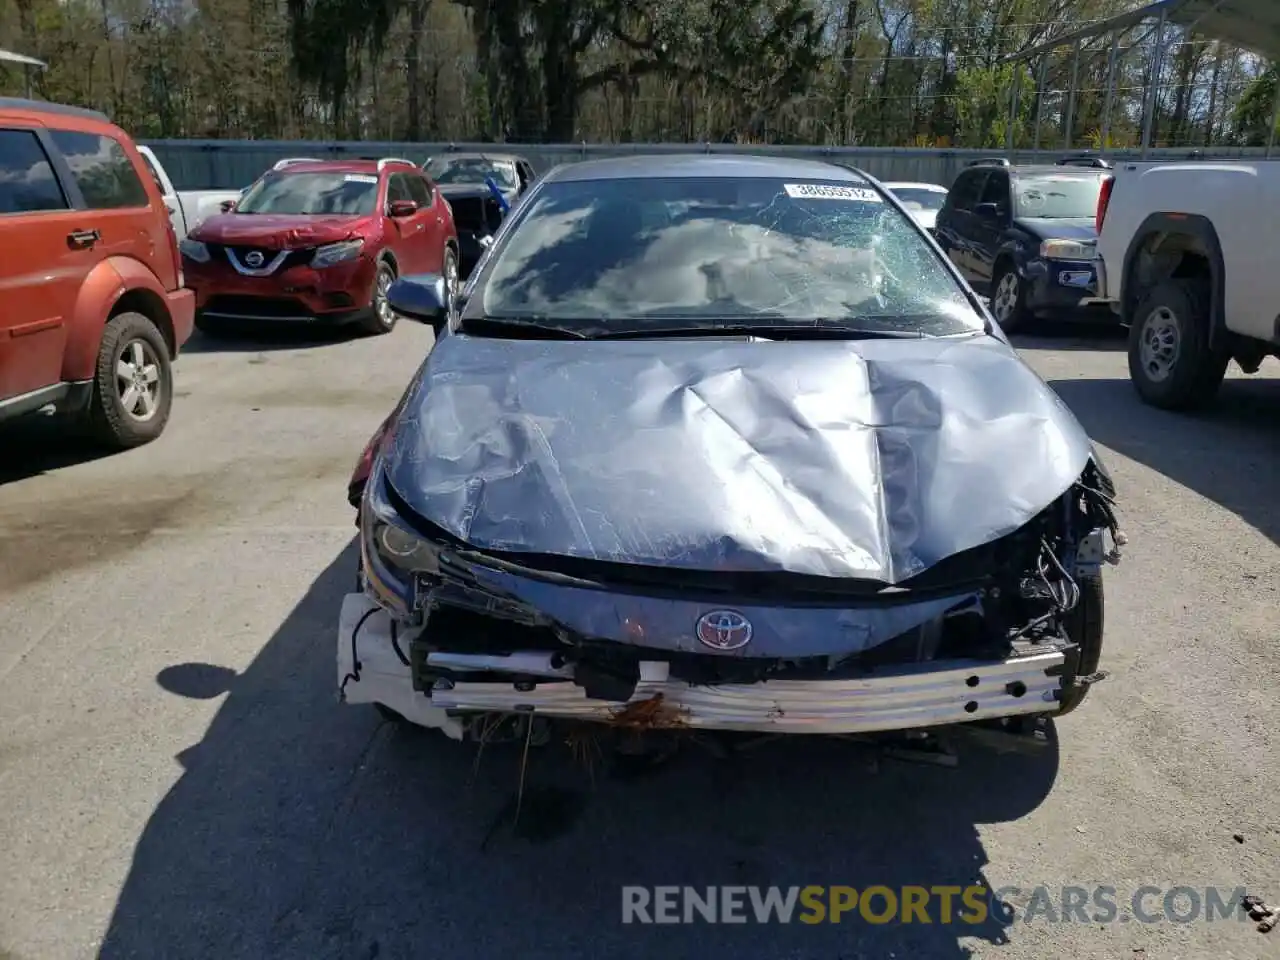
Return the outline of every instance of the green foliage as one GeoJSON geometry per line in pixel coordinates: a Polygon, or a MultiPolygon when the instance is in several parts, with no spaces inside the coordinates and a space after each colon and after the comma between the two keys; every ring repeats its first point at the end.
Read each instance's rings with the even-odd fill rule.
{"type": "Polygon", "coordinates": [[[1274,118],[1277,83],[1277,67],[1273,66],[1252,82],[1241,96],[1233,115],[1236,136],[1243,146],[1265,146],[1269,138],[1268,130],[1274,118]]]}

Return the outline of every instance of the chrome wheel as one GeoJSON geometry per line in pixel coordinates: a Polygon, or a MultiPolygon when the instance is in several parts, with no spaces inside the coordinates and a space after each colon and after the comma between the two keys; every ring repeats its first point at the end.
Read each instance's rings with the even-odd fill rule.
{"type": "Polygon", "coordinates": [[[1004,324],[1014,313],[1018,299],[1019,280],[1016,272],[1011,270],[1001,275],[991,300],[991,306],[992,312],[997,322],[1004,324]]]}
{"type": "Polygon", "coordinates": [[[396,317],[387,297],[390,286],[395,282],[395,277],[388,267],[382,266],[378,271],[375,282],[374,303],[374,310],[378,320],[384,327],[390,327],[395,323],[396,317]]]}
{"type": "Polygon", "coordinates": [[[456,258],[450,251],[445,257],[445,282],[449,308],[451,312],[458,293],[459,283],[459,272],[456,258]]]}
{"type": "Polygon", "coordinates": [[[1159,306],[1152,310],[1142,322],[1139,337],[1139,360],[1146,377],[1153,382],[1162,382],[1170,376],[1179,358],[1181,339],[1177,317],[1167,306],[1159,306]]]}
{"type": "Polygon", "coordinates": [[[125,344],[116,362],[116,377],[117,395],[123,412],[135,422],[144,423],[155,417],[160,404],[161,379],[159,358],[151,344],[141,339],[132,339],[125,344]]]}

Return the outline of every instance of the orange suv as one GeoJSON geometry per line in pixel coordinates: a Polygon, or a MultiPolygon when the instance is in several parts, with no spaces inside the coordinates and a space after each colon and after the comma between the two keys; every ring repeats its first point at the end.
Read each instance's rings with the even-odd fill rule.
{"type": "Polygon", "coordinates": [[[115,448],[131,448],[155,439],[165,428],[173,396],[171,362],[192,332],[195,295],[184,289],[177,244],[163,200],[130,138],[99,112],[41,102],[0,98],[0,286],[6,293],[0,313],[0,420],[37,412],[73,413],[84,420],[98,439],[115,448]]]}

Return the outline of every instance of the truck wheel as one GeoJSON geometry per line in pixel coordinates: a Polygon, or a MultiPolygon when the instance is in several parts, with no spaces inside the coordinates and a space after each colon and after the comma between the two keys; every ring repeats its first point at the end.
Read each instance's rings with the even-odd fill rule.
{"type": "MultiPolygon", "coordinates": [[[[1101,656],[1104,631],[1104,590],[1101,572],[1076,577],[1080,593],[1079,602],[1068,616],[1066,625],[1067,635],[1079,648],[1076,677],[1088,677],[1097,671],[1101,656]]],[[[1063,691],[1058,717],[1074,711],[1084,700],[1089,690],[1089,684],[1073,684],[1063,691]]]]}
{"type": "Polygon", "coordinates": [[[168,349],[161,333],[149,318],[139,313],[125,312],[112,317],[104,328],[96,367],[92,399],[88,413],[90,430],[101,443],[116,449],[127,449],[151,442],[162,433],[169,417],[173,394],[172,373],[168,349]]]}
{"type": "Polygon", "coordinates": [[[992,314],[1005,333],[1012,333],[1024,326],[1028,318],[1025,287],[1014,266],[1009,263],[1004,263],[999,271],[992,286],[991,307],[992,314]]]}
{"type": "Polygon", "coordinates": [[[1187,410],[1202,406],[1213,399],[1224,377],[1229,357],[1212,350],[1209,344],[1210,311],[1208,286],[1202,280],[1169,280],[1145,292],[1133,313],[1128,342],[1128,364],[1132,382],[1143,401],[1155,407],[1173,410],[1187,410]]]}
{"type": "Polygon", "coordinates": [[[370,314],[362,326],[368,334],[377,335],[389,333],[396,324],[398,317],[390,305],[386,294],[397,277],[396,270],[388,260],[382,260],[378,264],[375,276],[370,314]]]}

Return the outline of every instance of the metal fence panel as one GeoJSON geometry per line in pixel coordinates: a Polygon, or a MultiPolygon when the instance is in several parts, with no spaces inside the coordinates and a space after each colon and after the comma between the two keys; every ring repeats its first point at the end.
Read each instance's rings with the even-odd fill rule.
{"type": "MultiPolygon", "coordinates": [[[[1005,155],[1013,162],[1050,162],[1063,157],[1081,154],[1080,150],[1017,151],[874,147],[755,146],[684,144],[457,144],[437,143],[192,140],[148,140],[179,189],[238,189],[248,185],[275,162],[286,157],[311,157],[322,159],[401,157],[418,162],[451,150],[509,152],[525,156],[540,174],[561,163],[621,156],[684,153],[765,154],[824,160],[861,169],[881,180],[922,181],[948,186],[966,163],[983,156],[1005,155]]],[[[1260,148],[1208,148],[1194,151],[1183,149],[1151,149],[1148,160],[1200,158],[1205,159],[1244,158],[1261,160],[1266,152],[1260,148]]],[[[1108,157],[1116,161],[1140,159],[1140,150],[1108,152],[1108,157]]]]}

